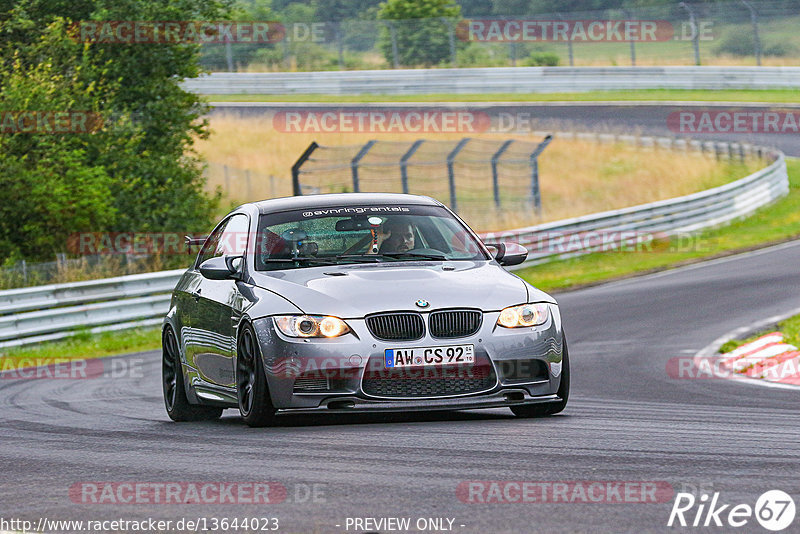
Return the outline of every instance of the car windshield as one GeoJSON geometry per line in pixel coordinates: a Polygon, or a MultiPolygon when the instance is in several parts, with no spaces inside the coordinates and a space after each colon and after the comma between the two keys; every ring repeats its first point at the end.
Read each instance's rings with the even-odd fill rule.
{"type": "Polygon", "coordinates": [[[432,260],[489,260],[483,248],[463,224],[442,207],[413,205],[403,206],[354,206],[296,210],[261,215],[257,234],[255,266],[257,270],[276,270],[351,263],[369,263],[432,260]]]}

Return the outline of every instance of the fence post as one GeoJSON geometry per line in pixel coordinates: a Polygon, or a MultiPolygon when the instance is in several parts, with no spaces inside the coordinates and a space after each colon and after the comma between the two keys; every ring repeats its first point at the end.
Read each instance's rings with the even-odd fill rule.
{"type": "Polygon", "coordinates": [[[448,36],[451,58],[451,63],[453,67],[457,67],[457,52],[455,40],[455,31],[454,26],[451,21],[446,18],[442,18],[448,29],[448,36]]]}
{"type": "Polygon", "coordinates": [[[495,204],[498,210],[501,206],[498,174],[497,167],[498,160],[513,142],[513,140],[506,140],[491,158],[492,178],[493,192],[495,204]]]}
{"type": "Polygon", "coordinates": [[[539,185],[538,164],[538,157],[549,144],[552,140],[553,136],[548,134],[544,139],[530,155],[531,175],[531,195],[533,202],[535,212],[537,216],[541,215],[542,210],[540,189],[539,185]]]}
{"type": "Polygon", "coordinates": [[[283,39],[282,44],[284,59],[285,68],[288,70],[291,68],[290,54],[289,47],[289,43],[287,39],[283,39]]]}
{"type": "Polygon", "coordinates": [[[248,201],[252,201],[251,179],[250,170],[248,169],[246,170],[245,171],[246,189],[247,195],[247,199],[248,201]]]}
{"type": "Polygon", "coordinates": [[[407,162],[424,142],[424,140],[416,140],[411,146],[407,152],[401,157],[400,161],[400,165],[402,189],[404,194],[409,194],[407,167],[407,162]]]}
{"type": "Polygon", "coordinates": [[[692,32],[692,36],[695,60],[696,65],[701,65],[699,51],[699,28],[696,22],[696,17],[694,11],[688,3],[684,2],[680,2],[678,5],[683,8],[688,12],[690,19],[690,25],[692,32]]]}
{"type": "Polygon", "coordinates": [[[300,170],[303,164],[309,159],[311,155],[319,146],[314,140],[301,155],[292,167],[291,170],[292,175],[293,193],[294,196],[302,196],[302,190],[299,178],[300,170]]]}
{"type": "Polygon", "coordinates": [[[362,147],[358,153],[351,161],[351,167],[353,186],[353,192],[360,192],[360,188],[358,172],[358,166],[361,160],[368,152],[377,141],[375,140],[371,140],[362,147]]]}
{"type": "MultiPolygon", "coordinates": [[[[636,66],[636,62],[635,43],[634,38],[629,41],[630,47],[631,66],[636,66]]],[[[628,10],[622,10],[623,13],[628,20],[628,21],[632,21],[633,19],[632,13],[628,10]]]]}
{"type": "Polygon", "coordinates": [[[225,44],[226,60],[227,66],[229,72],[235,72],[233,60],[232,46],[230,41],[226,38],[225,44]]]}
{"type": "MultiPolygon", "coordinates": [[[[571,38],[571,32],[568,28],[567,35],[567,41],[568,53],[569,65],[570,67],[574,66],[573,44],[571,38]]],[[[559,14],[556,14],[559,20],[563,21],[564,19],[563,15],[559,14]]]]}
{"type": "Polygon", "coordinates": [[[509,44],[509,50],[510,54],[511,66],[516,67],[517,65],[517,45],[516,41],[511,41],[509,44]]]}
{"type": "Polygon", "coordinates": [[[457,212],[457,206],[456,189],[454,171],[454,159],[463,148],[470,140],[470,138],[463,138],[447,156],[447,164],[449,185],[450,203],[450,208],[455,212],[457,212]]]}
{"type": "Polygon", "coordinates": [[[338,58],[339,66],[340,70],[345,70],[344,61],[344,46],[342,26],[342,21],[336,21],[336,29],[335,33],[337,42],[338,52],[338,58]]]}
{"type": "Polygon", "coordinates": [[[758,17],[757,13],[753,6],[746,0],[741,0],[743,4],[747,7],[750,12],[751,18],[751,23],[753,28],[754,44],[754,51],[755,53],[757,66],[761,66],[761,45],[759,32],[758,17]]]}
{"type": "Polygon", "coordinates": [[[394,70],[399,68],[398,48],[397,41],[397,33],[395,25],[393,21],[389,20],[385,23],[389,26],[390,32],[391,43],[393,66],[394,70]]]}

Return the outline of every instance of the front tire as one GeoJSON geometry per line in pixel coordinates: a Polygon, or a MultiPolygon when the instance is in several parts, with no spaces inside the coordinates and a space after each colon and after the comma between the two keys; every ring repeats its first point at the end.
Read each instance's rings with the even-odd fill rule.
{"type": "Polygon", "coordinates": [[[181,362],[176,338],[172,328],[167,326],[162,333],[162,382],[166,411],[172,420],[178,422],[213,420],[221,416],[223,409],[217,407],[193,405],[187,399],[181,362]]]}
{"type": "Polygon", "coordinates": [[[570,385],[570,372],[568,350],[565,336],[563,342],[562,369],[562,373],[559,387],[556,393],[561,400],[557,402],[542,404],[536,404],[516,406],[511,406],[511,411],[518,417],[526,418],[546,416],[556,414],[564,410],[568,401],[570,385]]]}
{"type": "Polygon", "coordinates": [[[249,324],[244,324],[237,345],[237,358],[236,373],[237,395],[241,416],[247,425],[251,427],[262,427],[269,426],[275,423],[277,411],[271,402],[262,360],[255,333],[249,324]]]}

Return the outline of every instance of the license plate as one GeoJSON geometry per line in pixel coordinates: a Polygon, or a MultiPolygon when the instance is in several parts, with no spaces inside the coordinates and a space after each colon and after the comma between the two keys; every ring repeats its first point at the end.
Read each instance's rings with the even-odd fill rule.
{"type": "Polygon", "coordinates": [[[437,366],[474,363],[474,346],[470,345],[460,345],[429,347],[422,347],[390,349],[385,349],[385,368],[396,368],[418,366],[437,366]]]}

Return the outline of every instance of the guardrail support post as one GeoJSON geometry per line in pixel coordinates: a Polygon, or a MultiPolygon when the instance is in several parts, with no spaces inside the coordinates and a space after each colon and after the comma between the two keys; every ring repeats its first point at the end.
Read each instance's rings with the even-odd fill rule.
{"type": "Polygon", "coordinates": [[[423,143],[425,140],[416,140],[411,146],[407,152],[401,157],[400,161],[400,165],[402,189],[404,194],[409,194],[407,169],[407,165],[408,161],[423,143]]]}
{"type": "Polygon", "coordinates": [[[538,156],[540,155],[553,139],[553,135],[547,135],[530,156],[531,176],[531,197],[534,205],[534,209],[537,216],[540,216],[542,211],[540,189],[539,185],[538,164],[538,156]]]}
{"type": "Polygon", "coordinates": [[[356,156],[352,159],[351,164],[351,168],[353,184],[353,192],[360,192],[360,186],[358,172],[358,166],[361,160],[377,142],[376,140],[369,140],[360,150],[356,156]]]}
{"type": "Polygon", "coordinates": [[[492,176],[493,194],[496,208],[500,209],[501,205],[498,173],[497,170],[497,164],[499,159],[513,142],[513,140],[506,140],[501,146],[496,153],[492,156],[491,161],[492,176]]]}
{"type": "Polygon", "coordinates": [[[457,212],[457,206],[456,189],[454,171],[454,159],[463,148],[470,140],[470,138],[463,138],[447,156],[447,164],[449,185],[450,203],[450,208],[455,212],[457,212]]]}
{"type": "Polygon", "coordinates": [[[314,140],[307,148],[291,168],[292,177],[293,193],[294,196],[302,196],[302,190],[299,178],[300,170],[303,164],[309,159],[311,155],[319,146],[314,140]]]}

